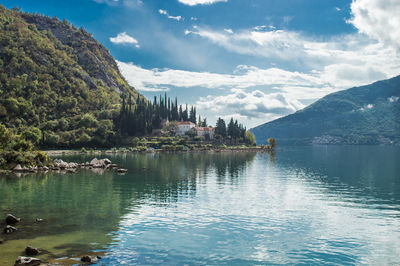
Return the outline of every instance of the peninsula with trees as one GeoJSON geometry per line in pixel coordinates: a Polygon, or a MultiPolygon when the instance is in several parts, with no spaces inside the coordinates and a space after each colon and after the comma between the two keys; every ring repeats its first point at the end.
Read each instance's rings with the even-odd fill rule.
{"type": "Polygon", "coordinates": [[[78,28],[65,20],[61,21],[56,17],[50,17],[36,13],[32,14],[23,12],[17,8],[9,10],[0,5],[0,92],[0,168],[9,168],[17,164],[30,165],[41,165],[49,162],[47,155],[39,150],[70,149],[85,151],[95,149],[117,149],[122,146],[126,150],[142,151],[147,149],[170,150],[205,150],[213,148],[222,149],[229,147],[255,147],[255,137],[245,127],[232,119],[227,123],[220,117],[214,127],[208,124],[207,119],[197,115],[195,106],[178,104],[178,99],[171,99],[164,94],[149,101],[133,87],[129,85],[120,72],[114,59],[106,48],[96,40],[83,28],[78,28]]]}

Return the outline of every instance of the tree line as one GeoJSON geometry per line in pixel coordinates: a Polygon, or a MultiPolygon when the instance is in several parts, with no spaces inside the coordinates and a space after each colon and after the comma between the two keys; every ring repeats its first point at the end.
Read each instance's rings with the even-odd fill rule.
{"type": "Polygon", "coordinates": [[[228,139],[231,144],[234,143],[243,142],[247,144],[254,145],[255,143],[255,138],[253,134],[251,132],[247,131],[246,127],[239,123],[238,122],[238,121],[231,118],[227,126],[226,123],[223,118],[218,118],[215,128],[215,134],[221,138],[222,139],[228,139]]]}
{"type": "MultiPolygon", "coordinates": [[[[119,128],[121,135],[126,136],[148,135],[152,133],[153,129],[160,129],[162,120],[167,119],[170,121],[190,121],[197,125],[196,112],[196,107],[191,105],[190,109],[187,104],[183,108],[182,104],[178,105],[177,97],[173,100],[165,94],[164,96],[154,97],[152,102],[147,100],[143,97],[137,97],[135,101],[132,96],[122,95],[122,105],[118,121],[119,128]]],[[[201,117],[199,115],[199,120],[203,126],[206,120],[201,121],[201,117]]]]}

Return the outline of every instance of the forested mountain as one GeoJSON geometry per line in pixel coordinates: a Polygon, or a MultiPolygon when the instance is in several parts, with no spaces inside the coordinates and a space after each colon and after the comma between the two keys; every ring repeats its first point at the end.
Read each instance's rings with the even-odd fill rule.
{"type": "Polygon", "coordinates": [[[256,137],[258,143],[265,143],[268,137],[273,137],[281,144],[396,144],[400,144],[400,76],[398,76],[387,80],[379,81],[367,86],[356,87],[346,90],[330,94],[307,107],[290,115],[256,127],[250,130],[256,137]]]}
{"type": "Polygon", "coordinates": [[[118,131],[118,121],[123,97],[131,97],[133,102],[140,96],[134,88],[130,87],[119,71],[115,61],[106,48],[97,41],[87,32],[83,28],[78,29],[65,20],[61,22],[57,17],[52,18],[38,14],[23,13],[16,8],[9,10],[0,5],[0,122],[17,134],[29,127],[38,127],[42,133],[41,146],[62,146],[69,147],[87,144],[98,145],[103,145],[115,142],[118,131]]]}

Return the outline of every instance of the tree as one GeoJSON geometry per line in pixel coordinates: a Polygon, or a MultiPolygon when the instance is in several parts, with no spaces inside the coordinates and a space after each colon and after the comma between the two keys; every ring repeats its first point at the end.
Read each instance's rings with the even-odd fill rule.
{"type": "Polygon", "coordinates": [[[233,118],[231,118],[227,128],[227,132],[228,138],[229,136],[232,140],[234,138],[235,134],[235,124],[233,118]]]}
{"type": "Polygon", "coordinates": [[[168,124],[169,125],[164,126],[163,131],[167,133],[168,135],[173,136],[175,135],[177,130],[178,130],[178,122],[174,121],[173,121],[168,124]]]}
{"type": "Polygon", "coordinates": [[[30,141],[33,144],[37,146],[42,138],[42,134],[41,130],[35,127],[29,127],[22,132],[21,135],[26,141],[30,141]]]}
{"type": "Polygon", "coordinates": [[[256,144],[256,140],[255,136],[251,132],[246,130],[245,133],[244,140],[245,138],[245,143],[250,146],[255,146],[256,144]]]}
{"type": "Polygon", "coordinates": [[[197,133],[194,128],[191,129],[185,132],[185,135],[190,137],[193,138],[198,135],[197,134],[197,133]]]}
{"type": "Polygon", "coordinates": [[[227,133],[226,125],[224,120],[222,118],[218,118],[215,129],[215,134],[217,134],[223,137],[226,137],[227,133]]]}
{"type": "Polygon", "coordinates": [[[196,124],[196,109],[193,105],[190,110],[189,117],[189,121],[190,121],[196,124]]]}
{"type": "Polygon", "coordinates": [[[79,122],[79,126],[81,127],[88,128],[96,127],[98,122],[96,118],[95,118],[93,114],[87,113],[82,116],[79,122]]]}
{"type": "Polygon", "coordinates": [[[137,137],[135,137],[134,139],[133,137],[132,144],[133,147],[137,147],[140,141],[141,140],[137,137]]]}
{"type": "Polygon", "coordinates": [[[275,140],[275,138],[268,138],[267,142],[269,143],[269,147],[273,149],[277,144],[275,140]]]}
{"type": "Polygon", "coordinates": [[[9,145],[13,137],[13,136],[10,130],[8,130],[1,122],[0,125],[0,149],[6,149],[9,145]]]}

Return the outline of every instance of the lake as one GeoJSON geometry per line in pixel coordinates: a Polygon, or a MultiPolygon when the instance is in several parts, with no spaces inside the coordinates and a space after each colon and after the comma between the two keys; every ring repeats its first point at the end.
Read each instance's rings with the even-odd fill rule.
{"type": "MultiPolygon", "coordinates": [[[[10,213],[22,218],[16,233],[0,236],[5,242],[0,245],[0,265],[12,265],[28,244],[43,249],[45,254],[37,257],[45,259],[69,257],[77,258],[87,253],[104,255],[99,265],[139,264],[186,265],[322,264],[360,264],[391,265],[400,263],[400,147],[370,146],[311,146],[307,147],[282,147],[273,154],[240,152],[161,154],[120,154],[104,156],[128,169],[127,175],[107,170],[80,170],[75,174],[63,174],[54,172],[16,176],[1,176],[0,181],[0,218],[10,213]],[[37,217],[45,220],[36,224],[37,217]]],[[[62,156],[65,161],[83,162],[95,156],[62,156]]],[[[63,263],[71,263],[71,260],[58,260],[63,263]]]]}

